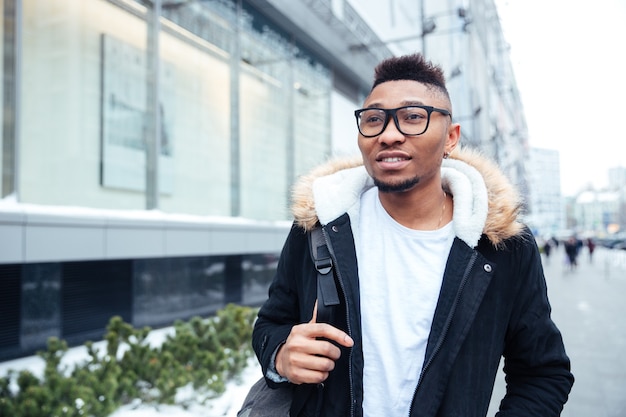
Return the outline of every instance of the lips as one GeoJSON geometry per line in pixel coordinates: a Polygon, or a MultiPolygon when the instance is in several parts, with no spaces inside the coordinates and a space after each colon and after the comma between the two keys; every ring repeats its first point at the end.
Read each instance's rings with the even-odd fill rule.
{"type": "Polygon", "coordinates": [[[382,152],[377,155],[375,159],[380,169],[387,170],[393,170],[391,171],[399,170],[405,167],[409,162],[412,158],[404,152],[392,151],[393,152],[388,151],[386,152],[382,152]]]}
{"type": "Polygon", "coordinates": [[[391,163],[405,161],[412,158],[404,152],[394,151],[387,151],[385,152],[380,152],[376,157],[376,161],[379,162],[391,163]]]}
{"type": "Polygon", "coordinates": [[[408,160],[409,158],[391,157],[387,157],[389,158],[382,158],[378,161],[383,162],[400,162],[398,161],[408,160]]]}

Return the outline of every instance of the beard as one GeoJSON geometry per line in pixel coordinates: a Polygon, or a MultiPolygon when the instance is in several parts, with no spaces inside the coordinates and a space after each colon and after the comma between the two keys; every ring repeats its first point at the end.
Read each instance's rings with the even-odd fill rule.
{"type": "Polygon", "coordinates": [[[397,183],[387,183],[383,182],[376,178],[373,178],[375,186],[377,187],[380,192],[387,193],[395,193],[404,192],[409,190],[419,183],[419,177],[415,177],[413,178],[407,179],[397,183]]]}

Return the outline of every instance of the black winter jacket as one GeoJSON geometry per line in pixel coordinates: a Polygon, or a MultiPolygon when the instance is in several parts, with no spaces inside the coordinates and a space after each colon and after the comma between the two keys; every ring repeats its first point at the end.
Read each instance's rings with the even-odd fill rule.
{"type": "MultiPolygon", "coordinates": [[[[518,204],[517,194],[495,167],[477,154],[457,150],[456,161],[444,161],[442,176],[444,185],[454,197],[454,226],[456,234],[446,265],[442,286],[428,342],[423,368],[412,402],[410,417],[484,417],[487,412],[500,359],[504,357],[507,392],[501,403],[498,417],[559,416],[574,381],[560,333],[550,317],[550,309],[540,256],[533,237],[516,219],[518,204]],[[481,212],[480,194],[486,195],[484,216],[481,212]],[[469,199],[474,208],[461,207],[469,199]],[[468,231],[460,226],[465,223],[470,225],[468,231]]],[[[284,246],[276,276],[270,288],[269,298],[260,310],[253,334],[253,346],[266,376],[272,355],[286,339],[293,325],[310,321],[316,298],[316,271],[310,258],[306,232],[319,221],[335,264],[336,278],[342,301],[333,321],[334,325],[347,332],[356,341],[352,349],[342,348],[342,355],[324,385],[295,385],[291,416],[362,417],[363,388],[362,383],[363,359],[360,325],[359,288],[354,228],[358,214],[355,203],[360,193],[345,193],[344,186],[366,188],[372,185],[362,167],[339,166],[335,163],[305,178],[296,190],[295,221],[284,246]],[[339,200],[324,206],[324,191],[339,200]],[[316,181],[317,177],[331,179],[334,175],[333,181],[316,181]],[[326,170],[339,172],[328,176],[326,170]]],[[[266,379],[271,388],[279,384],[266,379]]]]}

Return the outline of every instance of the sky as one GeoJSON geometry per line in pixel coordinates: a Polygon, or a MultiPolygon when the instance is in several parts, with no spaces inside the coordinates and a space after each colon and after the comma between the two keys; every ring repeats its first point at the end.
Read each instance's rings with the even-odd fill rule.
{"type": "Polygon", "coordinates": [[[626,167],[626,57],[626,0],[597,0],[592,2],[579,0],[495,0],[505,36],[510,46],[510,54],[528,125],[530,146],[558,150],[560,154],[561,176],[561,190],[564,195],[573,195],[590,184],[598,188],[608,185],[608,168],[620,166],[626,167]]]}

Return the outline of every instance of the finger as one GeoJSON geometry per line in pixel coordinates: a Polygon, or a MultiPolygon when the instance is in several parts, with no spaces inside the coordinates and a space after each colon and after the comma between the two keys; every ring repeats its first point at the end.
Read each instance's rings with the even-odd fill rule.
{"type": "Polygon", "coordinates": [[[335,367],[335,361],[325,358],[308,356],[305,363],[298,365],[294,364],[291,368],[289,379],[291,382],[304,383],[318,383],[322,382],[328,378],[329,374],[335,367]]]}
{"type": "Polygon", "coordinates": [[[316,323],[317,315],[317,308],[318,302],[316,299],[314,306],[312,318],[310,322],[308,323],[316,323]]]}
{"type": "Polygon", "coordinates": [[[280,347],[277,353],[275,365],[278,373],[286,378],[293,383],[318,383],[323,381],[328,377],[328,373],[334,369],[336,360],[340,357],[341,353],[338,347],[327,341],[313,340],[298,336],[293,337],[290,335],[285,344],[280,347]]]}
{"type": "Polygon", "coordinates": [[[325,338],[319,337],[313,339],[308,337],[296,336],[292,338],[288,338],[282,349],[289,353],[290,358],[291,357],[290,361],[294,361],[296,355],[309,355],[329,358],[335,360],[341,356],[341,350],[336,344],[325,338]]]}
{"type": "Polygon", "coordinates": [[[321,337],[329,339],[334,341],[343,346],[347,347],[351,347],[355,344],[352,338],[344,332],[338,329],[331,325],[316,322],[317,317],[318,305],[318,300],[316,300],[314,306],[312,318],[309,322],[309,324],[318,324],[315,329],[321,329],[325,332],[322,334],[314,334],[317,330],[310,330],[314,333],[309,336],[316,337],[321,337]]]}
{"type": "Polygon", "coordinates": [[[321,338],[333,341],[345,347],[352,347],[354,343],[353,339],[349,335],[343,331],[329,324],[321,323],[316,325],[314,331],[316,338],[321,338]]]}
{"type": "Polygon", "coordinates": [[[292,329],[291,335],[304,337],[303,343],[308,344],[311,339],[324,339],[336,342],[336,343],[345,347],[352,347],[354,343],[353,339],[345,332],[327,323],[314,323],[310,322],[294,326],[292,329]]]}
{"type": "MultiPolygon", "coordinates": [[[[279,359],[284,362],[279,364],[277,356],[277,371],[288,379],[293,383],[318,383],[324,381],[335,367],[335,359],[317,354],[308,353],[303,351],[286,351],[284,355],[279,359]]],[[[328,345],[337,351],[335,357],[340,355],[339,348],[327,342],[322,342],[328,345]]],[[[316,340],[314,344],[320,344],[316,340]]]]}
{"type": "Polygon", "coordinates": [[[329,372],[319,371],[307,369],[296,369],[287,379],[293,384],[318,384],[323,382],[329,377],[329,372]]]}
{"type": "MultiPolygon", "coordinates": [[[[295,370],[299,369],[320,372],[331,372],[335,367],[335,362],[337,358],[333,358],[325,356],[305,354],[303,353],[294,353],[290,359],[290,367],[295,370]]],[[[337,355],[341,355],[336,346],[331,346],[337,350],[337,355]]]]}

